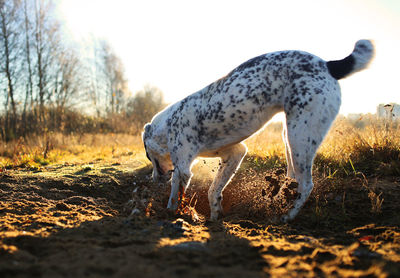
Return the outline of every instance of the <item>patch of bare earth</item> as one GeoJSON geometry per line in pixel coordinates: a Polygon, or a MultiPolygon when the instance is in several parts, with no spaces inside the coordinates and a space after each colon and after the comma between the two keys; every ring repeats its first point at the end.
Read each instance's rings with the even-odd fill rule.
{"type": "Polygon", "coordinates": [[[280,224],[272,221],[278,215],[288,210],[296,194],[297,183],[284,177],[282,170],[260,173],[250,169],[240,171],[224,192],[223,206],[226,214],[220,222],[212,223],[205,220],[209,213],[207,201],[208,180],[196,178],[187,193],[179,215],[171,215],[165,210],[170,187],[153,184],[149,178],[150,168],[129,171],[122,165],[109,165],[103,164],[95,167],[73,169],[66,174],[63,166],[40,173],[9,171],[0,175],[0,277],[250,277],[400,277],[400,218],[399,209],[400,187],[399,180],[372,180],[357,178],[344,180],[339,184],[331,180],[316,177],[316,188],[296,220],[288,224],[280,224]]]}

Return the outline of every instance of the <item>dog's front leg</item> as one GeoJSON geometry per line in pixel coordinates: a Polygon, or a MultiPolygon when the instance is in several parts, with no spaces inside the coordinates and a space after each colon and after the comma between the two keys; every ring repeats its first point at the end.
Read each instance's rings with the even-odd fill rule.
{"type": "Polygon", "coordinates": [[[188,166],[179,165],[181,166],[175,167],[172,177],[171,187],[171,191],[169,199],[167,208],[175,212],[177,209],[179,205],[179,192],[184,193],[189,183],[192,176],[192,175],[189,164],[188,166]]]}
{"type": "Polygon", "coordinates": [[[221,158],[220,167],[214,180],[208,192],[208,196],[210,207],[211,212],[210,216],[210,220],[213,221],[217,220],[222,211],[221,200],[222,202],[222,192],[224,188],[229,182],[234,175],[236,170],[238,169],[247,151],[247,148],[244,144],[240,143],[223,150],[223,152],[219,154],[221,158]]]}

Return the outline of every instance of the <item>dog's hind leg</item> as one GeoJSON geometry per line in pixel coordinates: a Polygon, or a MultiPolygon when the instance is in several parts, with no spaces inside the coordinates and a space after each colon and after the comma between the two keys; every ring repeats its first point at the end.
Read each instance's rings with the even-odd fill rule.
{"type": "Polygon", "coordinates": [[[282,136],[285,146],[286,155],[287,167],[287,177],[294,178],[295,178],[295,174],[294,173],[292,157],[291,152],[289,145],[287,134],[287,130],[286,123],[283,123],[283,127],[282,136]]]}
{"type": "Polygon", "coordinates": [[[305,106],[300,107],[296,106],[292,106],[288,113],[286,111],[287,121],[287,142],[289,146],[292,160],[295,179],[298,183],[298,194],[297,198],[294,202],[293,207],[289,211],[287,215],[281,216],[284,222],[291,220],[295,217],[308,198],[313,188],[312,175],[312,167],[314,158],[317,150],[329,129],[338,112],[340,104],[340,98],[335,97],[340,95],[340,89],[326,92],[326,94],[322,93],[318,96],[313,96],[314,101],[305,106]]]}
{"type": "Polygon", "coordinates": [[[208,192],[208,196],[210,207],[211,212],[210,219],[212,221],[217,220],[222,211],[221,200],[222,202],[222,191],[232,178],[239,167],[244,157],[247,152],[247,147],[243,143],[239,143],[224,149],[218,152],[217,155],[221,158],[220,162],[220,166],[216,175],[210,187],[208,192]]]}

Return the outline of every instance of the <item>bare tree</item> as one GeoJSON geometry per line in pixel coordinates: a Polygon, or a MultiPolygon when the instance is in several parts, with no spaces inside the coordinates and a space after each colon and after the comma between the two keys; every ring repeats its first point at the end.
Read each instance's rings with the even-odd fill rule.
{"type": "Polygon", "coordinates": [[[17,18],[18,16],[18,9],[20,5],[20,1],[9,1],[0,1],[0,33],[1,71],[5,76],[7,86],[6,91],[6,123],[9,130],[5,132],[7,137],[11,136],[11,137],[15,136],[16,132],[17,109],[16,104],[16,85],[18,66],[18,62],[17,60],[20,48],[18,46],[19,41],[18,22],[17,18]],[[8,104],[11,104],[11,118],[10,120],[8,104]]]}
{"type": "Polygon", "coordinates": [[[101,80],[105,80],[102,77],[102,72],[101,67],[102,68],[98,53],[99,51],[98,44],[98,40],[91,36],[86,44],[91,46],[84,48],[83,50],[86,54],[83,61],[85,69],[87,81],[87,89],[88,95],[90,102],[94,108],[96,113],[97,117],[100,117],[102,109],[101,100],[101,84],[101,80]]]}
{"type": "Polygon", "coordinates": [[[141,131],[145,123],[149,122],[155,114],[163,109],[166,105],[162,91],[158,88],[150,85],[146,85],[143,90],[137,92],[128,102],[126,110],[127,116],[130,118],[134,125],[137,133],[141,131]]]}
{"type": "Polygon", "coordinates": [[[76,50],[68,47],[56,54],[56,61],[54,69],[54,75],[52,79],[51,88],[52,88],[51,101],[50,105],[54,107],[58,113],[62,117],[66,109],[67,109],[83,101],[84,97],[82,94],[86,91],[84,90],[85,76],[81,71],[82,63],[76,50]]]}
{"type": "Polygon", "coordinates": [[[100,57],[102,64],[103,74],[105,83],[103,88],[107,100],[106,107],[106,112],[113,114],[121,112],[125,98],[128,93],[127,81],[125,77],[124,67],[122,62],[118,56],[115,53],[107,41],[103,40],[100,45],[100,57]]]}
{"type": "Polygon", "coordinates": [[[23,113],[23,121],[25,121],[25,117],[28,104],[29,101],[30,105],[31,110],[34,104],[33,101],[33,72],[31,62],[31,51],[32,29],[32,25],[31,20],[28,15],[28,5],[27,0],[24,0],[24,8],[23,6],[24,14],[24,23],[23,21],[25,40],[25,49],[26,69],[27,73],[26,84],[26,88],[24,104],[23,113]]]}
{"type": "Polygon", "coordinates": [[[35,51],[35,65],[36,71],[35,71],[37,87],[37,101],[39,105],[39,121],[43,124],[45,124],[45,101],[51,98],[50,94],[51,90],[49,87],[53,63],[55,55],[59,49],[60,39],[58,38],[60,29],[59,22],[54,18],[52,10],[54,7],[52,1],[47,1],[43,0],[41,1],[35,1],[34,16],[34,28],[35,34],[33,44],[35,51]]]}

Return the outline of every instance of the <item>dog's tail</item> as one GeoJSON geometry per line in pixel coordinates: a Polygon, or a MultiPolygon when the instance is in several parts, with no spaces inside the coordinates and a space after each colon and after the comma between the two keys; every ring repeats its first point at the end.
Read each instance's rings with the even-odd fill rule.
{"type": "Polygon", "coordinates": [[[372,42],[368,40],[359,40],[355,45],[353,52],[347,57],[341,60],[331,61],[327,62],[327,66],[330,73],[334,78],[338,80],[348,76],[354,73],[362,70],[366,68],[372,59],[374,55],[374,47],[372,42]]]}

